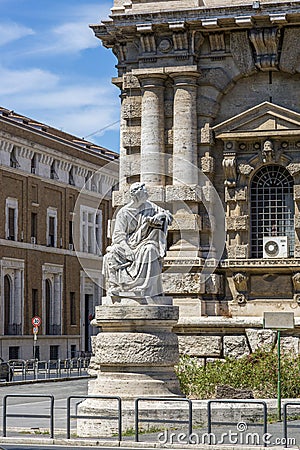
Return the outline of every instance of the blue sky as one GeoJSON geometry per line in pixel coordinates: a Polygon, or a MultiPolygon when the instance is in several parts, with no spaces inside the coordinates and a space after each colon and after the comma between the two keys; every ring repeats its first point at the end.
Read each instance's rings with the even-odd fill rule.
{"type": "MultiPolygon", "coordinates": [[[[113,4],[113,0],[0,0],[0,105],[6,108],[81,137],[85,137],[119,120],[119,90],[111,84],[111,78],[116,75],[116,59],[111,51],[102,47],[100,40],[95,37],[88,25],[98,23],[107,17],[113,4]]],[[[119,123],[86,139],[118,152],[119,144],[119,123]]]]}

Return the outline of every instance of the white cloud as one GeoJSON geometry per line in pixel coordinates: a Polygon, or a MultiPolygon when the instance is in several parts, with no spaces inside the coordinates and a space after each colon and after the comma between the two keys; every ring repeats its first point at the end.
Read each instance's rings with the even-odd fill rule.
{"type": "Polygon", "coordinates": [[[51,72],[36,68],[19,70],[12,70],[4,68],[0,66],[0,77],[1,81],[0,86],[0,95],[3,97],[11,98],[11,95],[19,95],[20,93],[42,91],[46,89],[52,89],[58,84],[59,77],[51,72]]]}
{"type": "Polygon", "coordinates": [[[49,50],[56,53],[76,53],[83,50],[90,48],[94,48],[99,46],[99,41],[95,37],[92,31],[88,26],[86,22],[75,22],[71,23],[66,23],[60,26],[53,29],[53,34],[56,42],[49,50]]]}
{"type": "Polygon", "coordinates": [[[0,23],[0,45],[2,46],[9,43],[25,37],[30,35],[34,35],[35,34],[33,30],[32,29],[25,26],[20,25],[14,22],[8,22],[4,23],[0,23]]]}
{"type": "MultiPolygon", "coordinates": [[[[119,117],[119,99],[117,93],[117,89],[110,84],[109,80],[85,80],[81,83],[61,78],[54,74],[38,69],[33,69],[25,71],[16,71],[0,68],[0,78],[2,82],[0,86],[0,105],[8,109],[12,109],[19,113],[81,137],[86,136],[117,121],[119,117]]],[[[117,123],[112,129],[118,130],[117,123]]]]}

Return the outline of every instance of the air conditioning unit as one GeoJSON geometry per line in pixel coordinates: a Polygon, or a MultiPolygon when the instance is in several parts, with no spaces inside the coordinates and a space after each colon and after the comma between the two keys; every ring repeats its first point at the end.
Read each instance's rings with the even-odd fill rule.
{"type": "Polygon", "coordinates": [[[33,237],[32,235],[31,240],[31,244],[36,244],[36,237],[33,237]]]}
{"type": "Polygon", "coordinates": [[[288,256],[288,240],[287,236],[271,236],[269,237],[263,237],[263,258],[287,258],[288,256]]]}

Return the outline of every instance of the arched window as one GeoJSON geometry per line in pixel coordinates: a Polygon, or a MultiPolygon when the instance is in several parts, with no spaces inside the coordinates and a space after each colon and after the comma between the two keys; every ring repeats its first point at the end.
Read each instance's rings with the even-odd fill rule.
{"type": "Polygon", "coordinates": [[[254,176],[251,185],[251,249],[253,258],[263,258],[263,237],[280,236],[287,236],[288,240],[289,256],[293,256],[294,250],[294,213],[293,190],[293,178],[285,168],[277,165],[270,165],[262,167],[254,176]]]}
{"type": "Polygon", "coordinates": [[[11,319],[12,297],[12,284],[11,279],[9,275],[5,275],[4,278],[4,334],[7,335],[12,334],[11,331],[11,319]]]}

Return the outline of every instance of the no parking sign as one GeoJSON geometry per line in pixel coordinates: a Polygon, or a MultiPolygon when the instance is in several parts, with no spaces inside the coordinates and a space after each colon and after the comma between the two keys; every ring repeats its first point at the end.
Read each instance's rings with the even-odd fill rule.
{"type": "Polygon", "coordinates": [[[40,317],[38,316],[36,316],[32,318],[32,325],[35,327],[39,327],[41,325],[41,321],[42,322],[40,317]]]}

